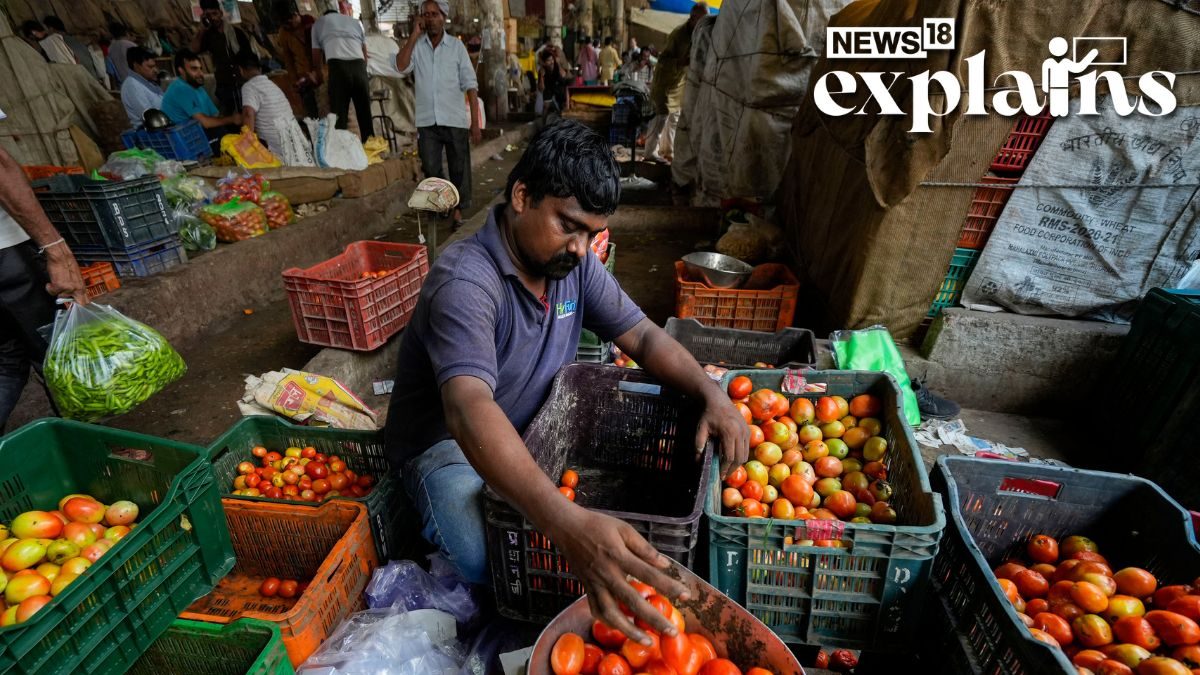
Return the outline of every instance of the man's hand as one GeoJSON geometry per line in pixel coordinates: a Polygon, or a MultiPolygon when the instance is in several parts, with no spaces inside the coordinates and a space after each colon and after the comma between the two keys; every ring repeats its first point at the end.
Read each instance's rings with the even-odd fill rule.
{"type": "Polygon", "coordinates": [[[46,289],[49,294],[56,297],[70,297],[76,304],[85,305],[89,302],[79,266],[69,248],[61,243],[48,248],[45,252],[50,283],[46,284],[46,289]]]}
{"type": "Polygon", "coordinates": [[[701,455],[710,436],[716,436],[720,441],[720,475],[723,479],[728,473],[748,460],[749,452],[749,428],[742,416],[717,387],[717,393],[707,398],[704,411],[699,422],[696,438],[697,453],[701,455]]]}
{"type": "Polygon", "coordinates": [[[670,620],[659,613],[628,583],[627,577],[632,576],[653,587],[665,597],[686,599],[686,586],[663,572],[672,565],[670,560],[658,552],[628,524],[618,519],[571,504],[546,533],[567,559],[571,570],[582,582],[586,590],[592,616],[619,630],[629,638],[643,644],[650,644],[647,634],[635,626],[634,619],[622,612],[621,605],[627,607],[636,618],[641,618],[664,636],[676,634],[676,630],[670,620]]]}

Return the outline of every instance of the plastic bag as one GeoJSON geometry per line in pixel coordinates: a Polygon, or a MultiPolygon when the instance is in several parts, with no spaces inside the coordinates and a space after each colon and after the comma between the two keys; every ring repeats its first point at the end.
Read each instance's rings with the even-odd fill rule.
{"type": "Polygon", "coordinates": [[[326,168],[336,168],[350,170],[361,170],[368,167],[368,159],[358,136],[348,131],[336,128],[336,115],[331,114],[320,120],[308,118],[305,121],[309,128],[314,148],[314,156],[319,167],[326,168]]]}
{"type": "Polygon", "coordinates": [[[381,610],[367,610],[353,614],[340,624],[318,649],[297,670],[298,675],[445,675],[458,672],[464,660],[464,650],[456,638],[453,619],[435,609],[412,612],[390,608],[381,610]]]}
{"type": "Polygon", "coordinates": [[[220,144],[222,153],[229,156],[240,166],[253,169],[281,167],[281,161],[265,147],[250,129],[243,127],[239,134],[228,134],[223,137],[220,144]]]}
{"type": "Polygon", "coordinates": [[[315,166],[316,164],[313,154],[312,145],[293,116],[279,119],[275,123],[281,146],[274,150],[284,166],[315,166]]]}
{"type": "Polygon", "coordinates": [[[217,235],[211,226],[189,211],[176,210],[174,214],[174,220],[181,242],[187,251],[212,250],[217,246],[217,235]]]}
{"type": "Polygon", "coordinates": [[[389,144],[385,139],[375,136],[370,136],[363,144],[363,148],[368,160],[368,164],[373,164],[382,163],[383,159],[382,155],[389,150],[389,144]]]}
{"type": "Polygon", "coordinates": [[[838,370],[863,370],[889,373],[896,380],[900,390],[906,420],[913,426],[919,426],[921,422],[917,401],[903,359],[892,337],[886,327],[878,325],[858,330],[844,330],[834,331],[830,336],[831,344],[838,370]]]}
{"type": "Polygon", "coordinates": [[[600,259],[601,263],[606,263],[608,256],[608,246],[610,239],[610,230],[606,228],[593,239],[590,245],[591,249],[596,255],[600,259]]]}
{"type": "Polygon", "coordinates": [[[269,227],[273,229],[278,229],[295,221],[295,215],[287,198],[281,192],[263,192],[258,204],[263,208],[266,215],[269,227]]]}
{"type": "Polygon", "coordinates": [[[214,229],[219,242],[235,242],[266,234],[269,228],[265,213],[260,207],[251,202],[243,202],[240,197],[235,197],[228,202],[208,205],[200,210],[198,217],[214,229]]]}
{"type": "Polygon", "coordinates": [[[173,208],[189,208],[195,205],[213,200],[217,192],[212,188],[201,178],[184,174],[180,174],[162,182],[165,197],[173,208]]]}
{"type": "Polygon", "coordinates": [[[126,317],[110,306],[93,303],[87,306],[74,304],[56,317],[44,365],[45,381],[63,417],[89,422],[127,412],[184,374],[187,365],[162,335],[150,327],[126,317]]]}
{"type": "Polygon", "coordinates": [[[411,611],[419,609],[438,609],[452,614],[459,623],[467,624],[478,615],[479,608],[468,587],[456,575],[439,580],[424,570],[413,560],[393,561],[375,570],[365,592],[368,608],[394,607],[411,611]]]}
{"type": "Polygon", "coordinates": [[[258,203],[261,199],[264,192],[269,190],[270,184],[261,174],[245,172],[239,175],[231,171],[226,176],[218,182],[216,195],[213,199],[214,204],[227,202],[236,197],[241,198],[242,201],[258,203]]]}

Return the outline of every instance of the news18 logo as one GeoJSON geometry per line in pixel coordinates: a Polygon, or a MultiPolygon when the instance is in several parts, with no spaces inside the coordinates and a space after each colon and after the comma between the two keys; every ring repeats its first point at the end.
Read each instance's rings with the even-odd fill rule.
{"type": "MultiPolygon", "coordinates": [[[[894,72],[829,70],[815,81],[812,96],[822,113],[835,117],[852,114],[912,115],[911,133],[930,133],[932,118],[949,115],[964,101],[966,115],[999,114],[1003,116],[1048,114],[1057,118],[1069,115],[1071,96],[1078,94],[1078,115],[1098,115],[1099,92],[1106,90],[1113,110],[1122,117],[1137,112],[1152,117],[1165,116],[1175,110],[1177,103],[1173,90],[1176,74],[1166,71],[1150,71],[1137,76],[1137,95],[1127,93],[1126,76],[1115,70],[1098,70],[1096,66],[1123,66],[1127,58],[1126,37],[1078,37],[1071,39],[1055,37],[1048,41],[1046,57],[1036,75],[1014,70],[1002,72],[989,82],[986,78],[984,50],[962,60],[966,67],[965,82],[950,71],[894,72]],[[907,90],[911,95],[912,111],[903,110],[896,97],[907,90]],[[896,86],[902,78],[908,79],[908,87],[896,86]],[[942,105],[934,109],[934,97],[942,105]],[[860,92],[870,94],[863,100],[860,92]]],[[[956,48],[955,20],[947,18],[926,18],[919,27],[827,27],[826,55],[829,60],[925,59],[931,51],[956,48]]]]}

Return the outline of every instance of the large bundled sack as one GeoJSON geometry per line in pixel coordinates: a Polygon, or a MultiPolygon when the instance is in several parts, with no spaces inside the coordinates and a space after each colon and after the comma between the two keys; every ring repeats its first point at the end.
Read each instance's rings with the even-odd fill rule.
{"type": "MultiPolygon", "coordinates": [[[[948,266],[976,184],[1007,137],[1015,121],[992,110],[986,116],[963,116],[963,104],[949,116],[932,119],[932,133],[911,133],[912,116],[851,115],[832,117],[821,114],[809,97],[797,116],[791,139],[791,158],[780,189],[780,216],[800,273],[813,328],[857,328],[884,323],[898,339],[916,331],[937,293],[948,266]]],[[[1127,36],[1127,65],[1105,67],[1133,77],[1125,85],[1136,91],[1137,75],[1156,69],[1179,73],[1174,89],[1181,105],[1200,103],[1200,77],[1186,74],[1200,70],[1200,49],[1166,49],[1164,45],[1197,44],[1197,21],[1156,0],[1121,3],[1092,0],[1070,3],[1000,3],[989,0],[922,0],[908,11],[907,3],[879,3],[866,15],[856,2],[830,21],[837,22],[855,11],[854,24],[866,26],[920,26],[922,17],[951,18],[957,26],[957,47],[952,51],[930,51],[926,60],[821,60],[812,73],[809,86],[827,71],[890,72],[951,71],[964,84],[968,78],[965,58],[986,50],[982,82],[1005,82],[1004,71],[1024,71],[1039,79],[1050,39],[1057,36],[1127,36]]],[[[910,81],[905,76],[890,90],[900,108],[912,111],[910,81]]],[[[837,97],[844,106],[860,106],[870,94],[861,84],[856,94],[837,97]]],[[[941,110],[942,102],[935,97],[933,107],[941,110]]]]}
{"type": "Polygon", "coordinates": [[[824,47],[826,28],[830,18],[851,0],[727,0],[719,17],[703,20],[694,33],[683,106],[677,130],[672,175],[678,185],[692,184],[698,205],[711,205],[730,197],[771,197],[778,187],[788,160],[788,139],[793,120],[808,91],[809,76],[824,47]]]}

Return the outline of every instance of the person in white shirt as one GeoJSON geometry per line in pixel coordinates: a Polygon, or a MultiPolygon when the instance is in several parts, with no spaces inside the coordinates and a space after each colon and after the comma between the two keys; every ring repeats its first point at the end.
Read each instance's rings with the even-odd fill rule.
{"type": "Polygon", "coordinates": [[[242,108],[242,122],[244,126],[251,129],[272,150],[278,153],[283,145],[282,137],[283,125],[294,123],[294,115],[291,105],[283,91],[266,76],[262,73],[261,64],[257,56],[251,52],[244,52],[237,55],[236,60],[243,83],[241,92],[242,108]]]}
{"type": "Polygon", "coordinates": [[[158,71],[156,57],[146,49],[139,47],[133,47],[127,51],[127,63],[130,73],[121,86],[121,100],[132,128],[136,129],[142,126],[143,115],[148,109],[162,109],[163,93],[158,83],[158,71]]]}
{"type": "Polygon", "coordinates": [[[447,160],[449,179],[459,192],[460,202],[453,214],[453,227],[461,226],[463,209],[471,209],[471,167],[470,144],[481,140],[481,123],[478,113],[477,79],[466,48],[462,41],[446,34],[445,29],[449,8],[447,0],[424,0],[412,33],[396,58],[397,69],[404,74],[415,73],[415,113],[418,130],[418,151],[425,177],[448,178],[443,172],[443,150],[447,160]]]}
{"type": "Polygon", "coordinates": [[[315,22],[312,33],[312,60],[318,85],[324,77],[320,65],[323,61],[328,67],[330,109],[337,117],[337,128],[345,130],[348,126],[349,104],[353,102],[360,135],[365,142],[372,133],[372,126],[367,67],[368,56],[364,31],[360,21],[331,10],[315,22]]]}
{"type": "Polygon", "coordinates": [[[19,164],[0,147],[0,434],[4,433],[6,424],[22,393],[32,366],[40,373],[48,344],[37,330],[54,320],[56,296],[68,297],[85,306],[88,302],[80,270],[69,248],[44,213],[19,164]]]}
{"type": "Polygon", "coordinates": [[[114,23],[109,26],[112,39],[108,49],[108,58],[111,62],[116,76],[116,83],[123,83],[129,76],[129,68],[127,58],[127,51],[139,45],[128,39],[128,30],[123,24],[114,23]]]}

